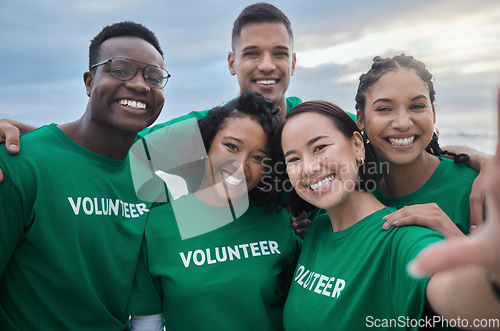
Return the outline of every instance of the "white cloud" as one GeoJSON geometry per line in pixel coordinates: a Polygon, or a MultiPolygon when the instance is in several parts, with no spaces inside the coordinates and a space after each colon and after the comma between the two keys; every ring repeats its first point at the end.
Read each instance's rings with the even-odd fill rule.
{"type": "MultiPolygon", "coordinates": [[[[473,73],[500,70],[500,61],[497,56],[500,52],[500,10],[492,12],[490,7],[483,11],[466,13],[449,18],[438,17],[430,21],[423,18],[418,24],[413,20],[402,17],[390,25],[385,25],[379,29],[375,26],[365,27],[363,33],[353,40],[345,41],[329,47],[321,47],[297,51],[298,61],[297,65],[307,68],[312,68],[329,63],[341,65],[346,65],[356,59],[371,58],[376,55],[394,54],[404,52],[415,56],[429,65],[434,73],[449,71],[455,71],[468,74],[473,73]]],[[[353,80],[355,74],[342,77],[338,77],[339,81],[353,80]]],[[[342,39],[333,37],[330,39],[342,39]]]]}

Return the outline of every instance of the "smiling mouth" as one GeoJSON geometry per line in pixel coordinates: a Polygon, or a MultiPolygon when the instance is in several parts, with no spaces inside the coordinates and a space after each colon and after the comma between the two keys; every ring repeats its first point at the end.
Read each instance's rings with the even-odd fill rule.
{"type": "Polygon", "coordinates": [[[276,79],[262,79],[260,80],[255,80],[255,83],[261,85],[269,86],[277,84],[280,81],[276,79]]]}
{"type": "Polygon", "coordinates": [[[335,179],[335,175],[333,174],[316,183],[311,184],[310,183],[309,188],[314,191],[320,190],[329,184],[335,179]]]}
{"type": "Polygon", "coordinates": [[[117,102],[121,105],[135,110],[146,110],[146,108],[147,108],[145,103],[133,100],[123,99],[121,99],[117,102]]]}
{"type": "Polygon", "coordinates": [[[221,170],[221,176],[224,182],[232,186],[236,186],[240,184],[243,180],[243,178],[236,177],[231,173],[225,170],[221,170]]]}
{"type": "Polygon", "coordinates": [[[411,137],[401,138],[386,138],[386,141],[388,141],[390,145],[397,146],[407,146],[413,144],[417,136],[409,136],[411,137]]]}

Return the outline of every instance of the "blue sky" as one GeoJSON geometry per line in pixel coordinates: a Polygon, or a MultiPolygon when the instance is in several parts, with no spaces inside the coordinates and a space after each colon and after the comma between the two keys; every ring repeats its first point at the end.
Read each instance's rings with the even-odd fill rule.
{"type": "MultiPolygon", "coordinates": [[[[230,49],[232,23],[241,10],[255,1],[214,0],[210,1],[141,0],[43,0],[3,0],[0,12],[0,95],[2,102],[0,116],[36,125],[68,122],[76,119],[83,113],[87,100],[82,76],[87,67],[89,41],[106,25],[125,20],[131,20],[144,24],[155,32],[165,52],[166,69],[173,75],[165,89],[166,102],[160,122],[194,110],[208,109],[238,95],[237,80],[227,70],[227,54],[230,49]]],[[[360,1],[279,0],[270,2],[285,12],[291,21],[295,36],[295,50],[297,54],[297,68],[287,95],[296,95],[304,100],[323,99],[335,102],[348,111],[353,111],[358,76],[369,69],[372,58],[377,55],[388,56],[401,53],[411,54],[426,63],[435,76],[438,125],[446,142],[466,144],[467,140],[454,140],[454,132],[486,139],[479,142],[479,150],[493,151],[491,140],[495,131],[495,94],[500,81],[500,0],[478,0],[402,1],[398,0],[360,1]]]]}

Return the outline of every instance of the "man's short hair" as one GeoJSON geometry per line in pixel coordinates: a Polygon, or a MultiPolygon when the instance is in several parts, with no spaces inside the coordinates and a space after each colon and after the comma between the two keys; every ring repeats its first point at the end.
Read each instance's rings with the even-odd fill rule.
{"type": "Polygon", "coordinates": [[[252,23],[275,22],[282,23],[286,28],[293,45],[293,34],[290,21],[284,13],[276,7],[268,3],[261,2],[247,6],[236,19],[233,26],[232,35],[232,49],[235,50],[235,41],[240,37],[243,26],[252,23]]]}
{"type": "Polygon", "coordinates": [[[121,22],[106,26],[92,39],[89,49],[89,71],[91,66],[97,63],[99,59],[99,53],[101,44],[105,41],[111,38],[123,36],[131,36],[140,38],[148,42],[156,48],[163,58],[163,51],[162,51],[158,40],[154,33],[143,25],[129,21],[121,22]]]}

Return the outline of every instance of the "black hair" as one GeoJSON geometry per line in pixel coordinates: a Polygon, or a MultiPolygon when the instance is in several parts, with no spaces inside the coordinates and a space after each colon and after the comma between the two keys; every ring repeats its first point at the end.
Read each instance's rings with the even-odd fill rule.
{"type": "MultiPolygon", "coordinates": [[[[315,100],[317,101],[308,101],[294,107],[287,115],[286,121],[302,113],[315,113],[323,116],[332,123],[334,127],[338,129],[346,138],[351,139],[356,131],[361,135],[361,131],[351,117],[341,108],[337,105],[327,101],[315,100]]],[[[359,166],[358,173],[358,179],[356,189],[363,191],[374,191],[377,181],[375,169],[369,167],[376,167],[376,163],[371,154],[367,150],[366,142],[362,140],[365,147],[365,159],[363,164],[359,166]]],[[[301,198],[293,188],[288,195],[288,203],[292,214],[297,215],[303,211],[309,212],[317,208],[301,198]]],[[[290,182],[287,173],[286,175],[284,157],[282,148],[280,148],[280,165],[284,168],[276,171],[284,175],[282,177],[283,183],[290,182]]],[[[279,138],[276,143],[281,146],[281,136],[286,123],[285,121],[281,126],[279,132],[279,138]]]]}
{"type": "MultiPolygon", "coordinates": [[[[434,78],[423,62],[415,59],[414,57],[402,54],[387,58],[383,58],[378,56],[373,59],[373,63],[370,70],[360,76],[357,93],[355,98],[356,104],[356,108],[364,116],[366,101],[366,95],[371,87],[384,75],[391,71],[395,71],[401,68],[413,70],[422,80],[429,90],[430,102],[434,106],[435,96],[435,91],[433,82],[434,78]]],[[[431,140],[425,150],[433,155],[451,155],[456,163],[463,163],[470,159],[468,154],[458,154],[452,153],[446,150],[441,150],[438,141],[438,135],[435,131],[431,140]]]]}
{"type": "Polygon", "coordinates": [[[99,59],[99,54],[100,48],[103,42],[111,38],[123,36],[127,36],[138,37],[148,42],[156,48],[163,58],[163,53],[158,40],[154,33],[143,25],[141,24],[129,21],[121,22],[106,26],[92,39],[89,49],[89,71],[91,66],[97,63],[99,59]]]}
{"type": "Polygon", "coordinates": [[[273,179],[276,175],[273,170],[275,161],[272,156],[274,155],[272,142],[278,129],[280,122],[280,117],[274,109],[274,105],[272,101],[255,92],[245,91],[236,99],[223,106],[217,107],[209,111],[208,115],[198,121],[199,130],[206,150],[208,152],[215,136],[229,118],[239,118],[248,117],[260,124],[267,137],[266,151],[270,159],[265,161],[266,171],[259,185],[265,182],[265,189],[261,190],[255,188],[248,192],[250,199],[256,199],[264,202],[269,205],[273,205],[277,206],[281,198],[281,193],[272,185],[273,179]]]}
{"type": "Polygon", "coordinates": [[[234,52],[235,41],[240,37],[243,26],[251,23],[274,22],[282,23],[285,27],[292,42],[292,49],[293,47],[293,34],[290,21],[284,13],[276,7],[268,3],[261,2],[250,5],[245,8],[236,19],[233,26],[232,35],[232,48],[234,52]]]}

